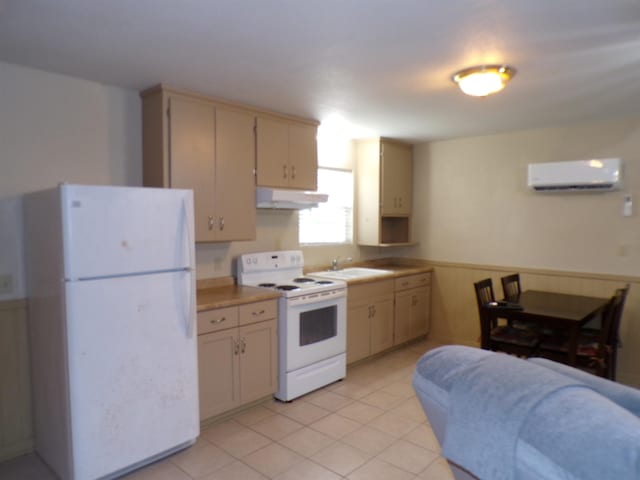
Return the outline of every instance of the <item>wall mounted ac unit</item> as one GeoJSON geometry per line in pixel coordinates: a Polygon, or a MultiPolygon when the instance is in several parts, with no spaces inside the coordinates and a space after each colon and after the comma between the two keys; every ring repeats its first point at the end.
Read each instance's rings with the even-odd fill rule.
{"type": "Polygon", "coordinates": [[[529,164],[528,169],[528,187],[536,191],[606,191],[615,190],[621,187],[621,160],[617,158],[610,158],[606,159],[597,159],[573,161],[529,164]]]}

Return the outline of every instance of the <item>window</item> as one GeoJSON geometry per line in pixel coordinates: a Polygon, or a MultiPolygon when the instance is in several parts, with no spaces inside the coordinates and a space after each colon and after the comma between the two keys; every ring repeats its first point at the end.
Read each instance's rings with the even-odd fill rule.
{"type": "Polygon", "coordinates": [[[325,168],[318,168],[318,191],[329,195],[328,201],[314,208],[299,211],[299,244],[348,244],[352,242],[353,202],[353,173],[349,171],[325,168]]]}

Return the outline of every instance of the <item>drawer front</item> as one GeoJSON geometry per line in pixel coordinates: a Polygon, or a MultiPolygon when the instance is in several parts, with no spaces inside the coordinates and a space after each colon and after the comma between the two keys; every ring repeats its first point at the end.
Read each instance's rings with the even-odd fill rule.
{"type": "Polygon", "coordinates": [[[420,274],[410,275],[406,276],[395,279],[395,291],[409,289],[426,286],[430,286],[431,280],[431,273],[424,273],[420,274]]]}
{"type": "Polygon", "coordinates": [[[199,335],[238,326],[238,307],[230,307],[203,311],[198,313],[198,333],[199,335]]]}
{"type": "Polygon", "coordinates": [[[245,325],[277,318],[278,311],[277,300],[270,300],[242,305],[239,306],[239,325],[245,325]]]}
{"type": "Polygon", "coordinates": [[[376,281],[368,283],[354,285],[352,286],[348,286],[347,293],[347,299],[349,304],[371,301],[371,297],[381,297],[389,294],[393,295],[394,282],[393,278],[388,280],[376,281]]]}

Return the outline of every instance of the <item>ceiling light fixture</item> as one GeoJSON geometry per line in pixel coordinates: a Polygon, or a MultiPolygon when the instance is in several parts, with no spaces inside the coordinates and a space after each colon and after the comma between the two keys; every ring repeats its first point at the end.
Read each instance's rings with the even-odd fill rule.
{"type": "Polygon", "coordinates": [[[476,66],[464,69],[455,73],[451,78],[460,88],[467,95],[483,97],[498,92],[504,88],[509,81],[516,73],[515,69],[506,65],[484,65],[480,66],[476,66]]]}

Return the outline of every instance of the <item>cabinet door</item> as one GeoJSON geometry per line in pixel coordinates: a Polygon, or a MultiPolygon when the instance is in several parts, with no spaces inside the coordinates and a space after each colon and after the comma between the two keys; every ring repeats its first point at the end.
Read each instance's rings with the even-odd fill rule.
{"type": "MultiPolygon", "coordinates": [[[[0,411],[0,459],[10,458],[28,451],[32,450],[33,443],[29,347],[28,342],[26,302],[18,301],[0,302],[0,349],[2,360],[0,364],[0,388],[2,403],[0,411]]],[[[53,338],[45,338],[50,342],[53,338]]]]}
{"type": "Polygon", "coordinates": [[[317,128],[314,126],[299,124],[291,124],[289,127],[289,186],[293,188],[307,190],[317,190],[317,128]]]}
{"type": "Polygon", "coordinates": [[[357,232],[357,240],[359,245],[379,245],[381,241],[381,229],[380,214],[382,205],[381,190],[380,186],[381,170],[380,166],[381,162],[380,143],[378,139],[356,140],[356,183],[357,215],[355,219],[357,232]]]}
{"type": "Polygon", "coordinates": [[[412,291],[411,306],[412,310],[410,331],[411,333],[411,338],[426,335],[429,331],[430,309],[430,288],[420,288],[412,291]]]}
{"type": "Polygon", "coordinates": [[[412,334],[411,330],[412,320],[412,307],[415,295],[414,295],[411,290],[396,293],[395,297],[394,320],[394,345],[400,344],[410,340],[412,334]]]}
{"type": "Polygon", "coordinates": [[[273,320],[239,327],[240,355],[240,396],[242,403],[251,402],[273,393],[277,390],[277,320],[273,320]]]}
{"type": "Polygon", "coordinates": [[[372,305],[371,330],[371,355],[387,349],[393,346],[394,326],[394,318],[393,295],[378,298],[372,305]]]}
{"type": "Polygon", "coordinates": [[[411,213],[412,191],[412,152],[411,147],[389,142],[382,142],[382,151],[381,185],[382,197],[382,215],[408,215],[411,213]]]}
{"type": "Polygon", "coordinates": [[[239,240],[254,240],[256,236],[256,226],[255,193],[254,160],[255,150],[254,119],[253,115],[243,112],[216,108],[216,169],[215,194],[215,210],[216,214],[215,225],[218,241],[239,240]]]}
{"type": "Polygon", "coordinates": [[[371,305],[367,304],[359,304],[357,305],[349,306],[347,312],[347,345],[346,349],[347,359],[347,363],[351,363],[370,356],[370,329],[371,305]]]}
{"type": "Polygon", "coordinates": [[[271,187],[287,187],[289,182],[289,168],[288,164],[289,150],[289,127],[287,123],[269,118],[258,117],[256,125],[256,153],[257,174],[256,181],[257,185],[271,187]]]}
{"type": "Polygon", "coordinates": [[[201,420],[211,417],[236,407],[240,404],[239,368],[239,347],[235,338],[238,331],[235,328],[198,336],[198,352],[200,415],[201,420]]]}
{"type": "Polygon", "coordinates": [[[215,172],[215,110],[212,105],[172,95],[169,99],[169,152],[170,188],[180,188],[193,189],[194,195],[195,237],[198,242],[216,240],[214,225],[215,214],[214,210],[215,172]]]}

